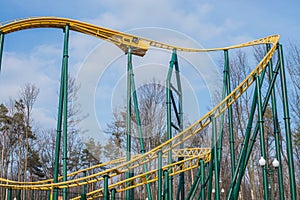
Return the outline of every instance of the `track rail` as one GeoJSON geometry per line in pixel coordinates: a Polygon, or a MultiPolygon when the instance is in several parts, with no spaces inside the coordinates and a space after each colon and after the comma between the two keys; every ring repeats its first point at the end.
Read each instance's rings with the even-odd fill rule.
{"type": "Polygon", "coordinates": [[[129,47],[133,48],[132,49],[132,53],[140,56],[144,56],[146,52],[149,48],[151,46],[156,48],[160,48],[170,50],[176,49],[177,51],[194,52],[204,52],[224,50],[228,49],[239,48],[261,44],[272,43],[276,42],[279,36],[277,35],[267,37],[237,45],[220,48],[201,49],[180,47],[148,39],[133,35],[91,24],[71,19],[54,17],[32,17],[34,18],[29,18],[14,20],[1,26],[0,27],[0,32],[6,34],[22,30],[36,28],[58,28],[62,29],[68,24],[71,30],[96,37],[101,39],[106,40],[115,44],[126,53],[129,47]]]}

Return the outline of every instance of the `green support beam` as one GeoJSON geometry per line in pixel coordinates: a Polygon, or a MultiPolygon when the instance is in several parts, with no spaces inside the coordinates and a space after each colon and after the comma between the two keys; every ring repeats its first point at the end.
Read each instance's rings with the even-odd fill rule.
{"type": "MultiPolygon", "coordinates": [[[[175,54],[175,63],[174,61],[175,69],[175,73],[177,86],[178,104],[178,109],[175,110],[179,111],[175,113],[176,117],[178,117],[179,121],[178,120],[178,125],[180,132],[183,130],[183,103],[182,88],[180,74],[179,65],[176,51],[175,54]]],[[[178,195],[180,192],[180,199],[183,200],[184,200],[185,196],[185,183],[184,172],[181,172],[179,175],[179,182],[178,195]]],[[[183,149],[185,144],[181,143],[180,146],[181,149],[183,149]]],[[[179,200],[179,194],[177,198],[179,200]]]]}
{"type": "MultiPolygon", "coordinates": [[[[232,180],[233,178],[233,177],[235,169],[235,156],[234,141],[233,122],[233,113],[232,106],[229,106],[228,111],[228,118],[229,132],[230,148],[231,166],[231,170],[232,180]]],[[[224,68],[224,72],[226,75],[226,93],[228,96],[231,92],[230,74],[229,65],[228,50],[225,50],[224,53],[225,61],[224,68]]]]}
{"type": "Polygon", "coordinates": [[[186,198],[186,200],[192,200],[194,197],[197,191],[198,186],[201,182],[201,169],[199,168],[196,176],[192,185],[188,194],[186,198]]]}
{"type": "MultiPolygon", "coordinates": [[[[132,92],[132,97],[134,106],[136,121],[137,126],[138,130],[139,139],[140,145],[140,151],[143,155],[145,152],[145,148],[143,136],[142,132],[140,115],[139,110],[137,96],[135,85],[133,69],[132,64],[132,57],[131,48],[129,48],[128,53],[128,69],[130,81],[130,84],[131,88],[127,88],[127,90],[130,90],[130,98],[132,92]]],[[[146,186],[148,200],[152,200],[152,197],[151,190],[149,182],[146,186]]],[[[146,162],[143,166],[144,170],[145,173],[146,171],[147,173],[148,169],[146,162]]],[[[135,196],[131,195],[131,199],[134,199],[134,197],[135,196]]],[[[133,189],[132,188],[131,193],[133,193],[133,189]]],[[[131,176],[133,175],[132,173],[131,176]]]]}
{"type": "Polygon", "coordinates": [[[9,188],[7,190],[7,200],[12,200],[12,190],[13,189],[9,188]]]}
{"type": "MultiPolygon", "coordinates": [[[[254,114],[256,109],[257,101],[257,95],[256,88],[255,88],[250,111],[249,119],[248,119],[246,131],[244,139],[242,143],[242,147],[240,152],[239,157],[234,173],[234,175],[231,182],[227,198],[228,200],[232,198],[231,197],[233,193],[233,189],[236,188],[235,191],[235,193],[239,191],[240,180],[241,180],[243,172],[243,167],[242,167],[245,160],[245,156],[247,152],[249,142],[252,128],[252,124],[254,119],[254,114]],[[237,186],[235,185],[236,183],[237,181],[237,186]]],[[[262,79],[264,78],[266,70],[264,70],[261,75],[262,79]]]]}
{"type": "Polygon", "coordinates": [[[201,199],[204,200],[205,200],[205,164],[203,159],[201,159],[200,162],[201,178],[201,191],[200,189],[201,199]]]}
{"type": "MultiPolygon", "coordinates": [[[[215,200],[220,200],[220,193],[219,180],[219,176],[218,155],[217,148],[212,148],[214,149],[214,158],[213,156],[214,162],[214,173],[215,191],[215,200]]],[[[211,116],[212,126],[212,136],[213,144],[216,147],[217,143],[217,135],[216,120],[214,116],[211,116]]]]}
{"type": "MultiPolygon", "coordinates": [[[[63,158],[62,156],[63,162],[63,181],[67,181],[67,153],[68,155],[67,148],[67,137],[68,115],[68,56],[69,58],[68,53],[69,33],[69,26],[68,24],[65,28],[64,49],[63,57],[64,73],[64,91],[63,95],[64,95],[63,101],[64,99],[63,106],[63,158]]],[[[67,192],[67,188],[64,188],[63,191],[63,200],[68,200],[67,192]]]]}
{"type": "MultiPolygon", "coordinates": [[[[244,141],[242,148],[242,152],[240,155],[239,161],[237,167],[236,172],[239,170],[238,178],[236,173],[235,175],[234,179],[231,184],[229,192],[227,198],[227,200],[231,199],[233,190],[232,186],[233,187],[234,186],[234,194],[233,199],[236,199],[238,195],[239,189],[241,182],[243,176],[253,148],[257,135],[259,128],[259,122],[258,124],[257,122],[252,135],[251,141],[249,145],[245,141],[246,137],[250,141],[250,136],[254,114],[254,110],[251,110],[256,107],[256,102],[254,106],[253,103],[257,101],[257,92],[255,88],[255,90],[252,105],[249,118],[244,141]],[[236,185],[234,185],[234,184],[236,180],[236,185]]],[[[263,113],[264,113],[267,107],[269,99],[270,99],[271,93],[274,88],[275,83],[278,71],[279,71],[279,61],[278,61],[274,70],[274,76],[273,76],[270,84],[265,96],[264,102],[262,108],[263,113]]],[[[261,75],[261,79],[260,83],[261,85],[265,74],[265,69],[261,75]]]]}
{"type": "Polygon", "coordinates": [[[157,196],[157,200],[162,200],[162,172],[163,174],[162,169],[162,151],[160,151],[162,150],[158,151],[158,166],[157,171],[158,183],[157,196]]]}
{"type": "MultiPolygon", "coordinates": [[[[167,138],[169,141],[172,137],[172,125],[171,120],[172,122],[171,111],[171,81],[172,73],[176,58],[176,50],[173,50],[172,56],[171,60],[169,64],[169,68],[167,77],[166,82],[166,100],[167,118],[167,138]]],[[[169,177],[168,185],[169,184],[168,189],[169,187],[168,195],[169,195],[168,197],[170,200],[174,198],[172,197],[173,189],[173,184],[172,177],[169,177]]],[[[173,162],[172,159],[172,150],[171,148],[168,152],[168,164],[170,164],[173,162]]],[[[170,168],[169,170],[171,170],[170,168]]]]}
{"type": "MultiPolygon", "coordinates": [[[[213,159],[211,159],[209,163],[208,178],[207,194],[207,199],[209,200],[211,199],[212,187],[213,170],[213,159]]],[[[214,150],[215,152],[214,148],[216,147],[213,147],[211,151],[211,158],[214,158],[214,150]]]]}
{"type": "Polygon", "coordinates": [[[116,193],[116,189],[114,188],[112,189],[111,190],[111,200],[115,200],[116,196],[115,198],[116,193]]]}
{"type": "Polygon", "coordinates": [[[4,33],[0,33],[0,71],[1,73],[2,60],[3,52],[4,42],[4,38],[5,34],[4,33]]]}
{"type": "Polygon", "coordinates": [[[164,189],[163,196],[163,200],[171,200],[173,199],[169,199],[169,191],[170,193],[169,184],[170,186],[169,181],[169,172],[166,170],[163,171],[164,179],[164,189]]]}
{"type": "Polygon", "coordinates": [[[103,176],[104,180],[104,200],[109,200],[109,193],[108,184],[109,174],[108,176],[107,174],[103,176]]]}
{"type": "MultiPolygon", "coordinates": [[[[271,102],[272,112],[273,126],[275,138],[275,145],[276,153],[276,157],[279,163],[279,165],[277,169],[278,175],[279,194],[280,200],[284,200],[284,193],[283,178],[282,165],[281,156],[280,137],[280,131],[277,112],[277,107],[275,91],[273,88],[271,95],[271,102]]],[[[272,58],[268,64],[268,72],[269,84],[270,84],[273,77],[275,76],[273,71],[273,67],[272,58]]],[[[266,46],[268,52],[270,49],[270,44],[268,44],[266,46]]]]}
{"type": "MultiPolygon", "coordinates": [[[[127,101],[126,120],[126,160],[127,162],[131,160],[131,80],[130,76],[132,75],[132,59],[131,48],[128,49],[127,66],[127,101]]],[[[133,192],[132,193],[133,188],[132,190],[126,190],[125,194],[126,198],[126,200],[129,200],[133,198],[131,195],[133,192]]],[[[130,171],[126,172],[126,179],[130,178],[133,174],[132,175],[132,170],[128,170],[130,171]]]]}
{"type": "MultiPolygon", "coordinates": [[[[64,109],[63,109],[65,105],[64,105],[67,101],[68,100],[63,98],[65,98],[65,94],[64,94],[67,89],[67,85],[64,84],[67,82],[68,71],[66,69],[68,65],[66,64],[68,60],[68,45],[69,31],[69,27],[68,24],[65,28],[64,45],[62,69],[61,71],[60,90],[58,106],[57,130],[56,137],[55,156],[54,167],[54,172],[53,183],[58,183],[59,165],[60,149],[61,141],[62,123],[63,113],[65,113],[64,109]]],[[[58,200],[58,190],[57,188],[53,188],[53,200],[58,200]]],[[[65,176],[63,172],[64,179],[66,179],[66,174],[65,176]]],[[[68,121],[64,119],[65,120],[64,125],[68,121]]],[[[64,143],[65,145],[65,141],[64,139],[64,143]]],[[[63,198],[66,198],[66,194],[65,197],[63,198]]]]}
{"type": "MultiPolygon", "coordinates": [[[[264,123],[263,119],[262,102],[261,97],[260,80],[259,76],[256,76],[256,84],[257,100],[258,114],[258,118],[260,137],[260,144],[261,158],[262,156],[265,160],[267,159],[266,155],[265,142],[264,123]]],[[[267,167],[265,164],[263,167],[262,165],[263,171],[263,182],[264,196],[264,200],[268,200],[269,199],[268,194],[268,184],[267,171],[267,167]]]]}
{"type": "MultiPolygon", "coordinates": [[[[86,185],[82,185],[81,199],[79,200],[86,200],[86,185]]],[[[84,171],[83,174],[84,177],[86,177],[86,171],[84,171]]]]}
{"type": "Polygon", "coordinates": [[[296,189],[295,175],[294,168],[293,154],[292,143],[292,135],[290,127],[290,120],[289,109],[287,91],[286,81],[284,65],[284,61],[283,54],[282,45],[278,44],[278,53],[280,64],[280,76],[281,84],[282,96],[282,100],[284,115],[284,120],[286,136],[286,144],[288,160],[289,177],[290,183],[290,188],[291,200],[297,200],[296,189]]]}
{"type": "Polygon", "coordinates": [[[197,174],[189,192],[186,198],[186,200],[190,200],[194,199],[195,196],[198,190],[199,185],[201,186],[200,191],[198,196],[197,199],[200,199],[205,200],[205,176],[204,172],[205,164],[203,159],[200,159],[199,162],[200,167],[199,168],[197,174]]]}
{"type": "MultiPolygon", "coordinates": [[[[172,131],[172,127],[176,129],[174,130],[180,131],[184,130],[183,129],[183,113],[182,109],[183,105],[182,90],[179,67],[176,49],[174,49],[172,53],[172,56],[169,64],[169,68],[166,80],[166,98],[167,120],[167,138],[168,140],[172,138],[173,136],[172,131]],[[173,87],[171,80],[174,68],[175,66],[175,70],[176,82],[177,88],[173,87]],[[173,124],[172,121],[172,104],[173,106],[178,125],[173,124]],[[173,94],[172,89],[177,94],[178,100],[177,105],[176,103],[173,94]]],[[[179,182],[176,197],[177,200],[181,199],[183,200],[185,197],[184,178],[184,174],[183,172],[179,174],[179,182]]],[[[168,193],[170,199],[173,199],[173,176],[169,177],[169,186],[170,192],[168,193]]],[[[171,164],[173,162],[172,157],[172,151],[171,149],[168,153],[168,164],[171,164]]],[[[180,147],[181,149],[185,147],[181,143],[180,147]]]]}

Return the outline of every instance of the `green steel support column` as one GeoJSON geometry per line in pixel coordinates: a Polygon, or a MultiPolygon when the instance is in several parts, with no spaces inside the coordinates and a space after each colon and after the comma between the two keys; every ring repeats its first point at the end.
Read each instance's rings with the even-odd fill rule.
{"type": "MultiPolygon", "coordinates": [[[[183,129],[183,102],[182,91],[182,87],[181,83],[179,66],[178,61],[177,54],[175,54],[175,63],[174,61],[175,67],[175,72],[177,84],[178,98],[178,108],[179,126],[181,132],[183,129]]],[[[185,186],[184,176],[184,172],[183,172],[179,174],[180,178],[180,183],[178,191],[181,195],[181,200],[184,200],[185,194],[185,189],[184,184],[185,186]]],[[[183,149],[184,147],[184,143],[180,144],[180,148],[183,149]]],[[[180,199],[178,198],[177,198],[178,200],[180,199]]]]}
{"type": "Polygon", "coordinates": [[[204,167],[205,169],[205,164],[203,159],[201,159],[200,162],[201,178],[201,192],[200,190],[201,195],[201,199],[204,200],[205,200],[205,171],[204,167]]]}
{"type": "MultiPolygon", "coordinates": [[[[229,77],[229,63],[228,54],[228,50],[224,50],[224,60],[223,79],[223,84],[222,95],[222,99],[223,99],[229,94],[228,90],[227,81],[229,77]]],[[[217,153],[218,153],[217,157],[218,168],[219,170],[220,168],[220,167],[222,156],[222,146],[223,142],[224,124],[225,112],[221,114],[220,130],[219,136],[216,145],[217,153]]],[[[220,175],[220,170],[218,171],[219,177],[220,175]]]]}
{"type": "MultiPolygon", "coordinates": [[[[229,50],[224,50],[224,63],[223,76],[223,80],[222,99],[223,99],[229,94],[231,90],[230,87],[229,67],[228,51],[229,50]]],[[[221,117],[220,127],[220,131],[217,143],[218,161],[219,170],[222,157],[222,145],[223,141],[224,125],[225,111],[223,114],[222,112],[220,119],[221,117]]],[[[230,106],[231,111],[230,113],[228,108],[228,111],[228,118],[231,119],[232,115],[232,107],[230,106]]],[[[232,125],[229,124],[229,130],[231,130],[232,125]]],[[[231,164],[231,169],[235,169],[232,166],[231,164]]],[[[220,170],[218,171],[219,175],[220,175],[220,170]]],[[[231,131],[229,135],[231,136],[231,131]]],[[[233,177],[233,173],[232,171],[232,175],[233,177]]],[[[229,120],[228,123],[230,123],[229,120]]],[[[233,158],[232,156],[231,158],[233,158]]]]}
{"type": "MultiPolygon", "coordinates": [[[[275,92],[275,88],[273,88],[271,95],[272,110],[273,124],[274,133],[275,137],[275,141],[276,157],[279,163],[279,165],[277,169],[278,175],[279,192],[280,200],[284,200],[284,191],[283,180],[282,163],[281,159],[280,140],[280,135],[278,118],[277,111],[276,97],[275,92]]],[[[274,75],[272,69],[273,71],[273,67],[272,60],[270,60],[268,68],[269,82],[270,85],[271,81],[271,80],[274,75]]],[[[270,44],[267,44],[267,51],[271,50],[270,49],[270,44]]]]}
{"type": "Polygon", "coordinates": [[[196,176],[194,181],[188,194],[186,198],[186,200],[192,200],[194,197],[197,191],[197,189],[199,185],[201,182],[201,169],[199,168],[196,176]]]}
{"type": "Polygon", "coordinates": [[[209,164],[208,182],[207,193],[208,200],[211,200],[212,186],[213,170],[213,159],[212,159],[214,156],[214,150],[212,147],[211,154],[211,158],[209,164]]]}
{"type": "Polygon", "coordinates": [[[162,150],[158,151],[158,166],[157,171],[158,181],[157,200],[161,200],[162,198],[162,151],[160,151],[162,150]]]}
{"type": "Polygon", "coordinates": [[[0,71],[1,73],[2,59],[3,52],[4,40],[4,33],[0,33],[0,71]]]}
{"type": "Polygon", "coordinates": [[[109,196],[108,183],[109,175],[105,175],[103,176],[104,178],[104,200],[109,200],[109,196]]]}
{"type": "MultiPolygon", "coordinates": [[[[228,110],[228,114],[229,132],[230,147],[231,165],[231,170],[232,180],[233,178],[233,177],[235,169],[235,158],[234,141],[233,125],[232,114],[233,116],[232,106],[229,106],[228,110]]],[[[228,50],[226,50],[224,51],[225,63],[224,70],[226,74],[226,84],[227,88],[226,90],[228,96],[231,92],[231,88],[230,77],[229,67],[228,50]]]]}
{"type": "Polygon", "coordinates": [[[21,200],[21,190],[17,190],[17,200],[21,200]]]}
{"type": "MultiPolygon", "coordinates": [[[[65,58],[63,58],[62,70],[61,71],[60,90],[58,106],[58,110],[57,129],[56,139],[55,152],[54,171],[53,183],[57,183],[58,182],[59,164],[60,151],[61,139],[62,125],[63,109],[64,99],[65,75],[65,66],[64,62],[65,58]]],[[[57,200],[58,198],[58,190],[57,188],[53,188],[53,200],[57,200]]],[[[65,35],[64,44],[65,42],[66,44],[66,33],[65,31],[65,35]]],[[[64,56],[65,54],[65,49],[64,50],[64,56]]],[[[65,43],[64,45],[64,49],[65,47],[65,43]]]]}
{"type": "Polygon", "coordinates": [[[47,199],[50,200],[51,200],[51,190],[48,190],[47,195],[48,193],[47,197],[48,195],[47,199]]]}
{"type": "MultiPolygon", "coordinates": [[[[169,141],[172,137],[172,133],[171,120],[172,120],[171,115],[171,79],[172,75],[173,67],[175,63],[176,57],[176,50],[174,49],[173,51],[171,60],[169,65],[169,69],[166,81],[166,98],[167,116],[167,138],[169,141]]],[[[172,177],[169,177],[169,193],[168,191],[169,199],[172,200],[173,198],[173,184],[172,177]]],[[[170,149],[170,151],[168,153],[168,164],[171,164],[172,162],[172,149],[170,149]]]]}
{"type": "Polygon", "coordinates": [[[115,200],[116,189],[114,188],[112,189],[111,190],[111,200],[115,200]]]}
{"type": "MultiPolygon", "coordinates": [[[[82,200],[86,200],[86,185],[82,185],[81,199],[82,200]]],[[[84,175],[85,178],[86,176],[86,172],[85,170],[83,175],[84,175]]]]}
{"type": "MultiPolygon", "coordinates": [[[[127,101],[126,120],[126,161],[130,161],[131,159],[131,79],[130,77],[132,73],[132,59],[131,48],[128,49],[127,72],[127,101]]],[[[125,194],[126,196],[126,200],[128,200],[132,199],[131,196],[132,193],[131,190],[126,190],[125,194]]],[[[130,169],[127,173],[126,171],[126,179],[130,178],[132,174],[132,172],[130,169]]]]}
{"type": "Polygon", "coordinates": [[[282,45],[278,45],[278,52],[280,64],[280,78],[281,82],[282,98],[283,108],[284,114],[284,118],[286,137],[286,144],[288,160],[289,176],[290,184],[291,200],[296,200],[296,184],[295,179],[294,164],[293,157],[292,140],[292,136],[290,128],[290,122],[289,109],[287,91],[286,81],[284,65],[284,61],[283,54],[282,45]]]}
{"type": "MultiPolygon", "coordinates": [[[[145,148],[144,141],[142,133],[141,122],[139,110],[137,97],[135,85],[133,70],[132,65],[131,63],[131,69],[130,69],[132,73],[131,74],[130,78],[131,82],[131,89],[133,93],[134,111],[135,109],[136,122],[138,130],[139,139],[140,145],[140,151],[143,155],[145,152],[145,148]]],[[[152,197],[151,190],[149,182],[146,186],[148,200],[152,200],[152,197]]],[[[145,174],[147,172],[148,172],[147,164],[145,164],[143,166],[145,174]]],[[[145,177],[148,178],[148,177],[149,176],[145,177]]]]}
{"type": "Polygon", "coordinates": [[[9,188],[7,190],[7,200],[12,200],[12,190],[13,189],[9,188]]]}
{"type": "MultiPolygon", "coordinates": [[[[256,76],[256,85],[258,110],[258,118],[260,137],[260,145],[261,157],[264,157],[262,158],[267,159],[266,155],[265,142],[264,126],[263,115],[262,106],[261,93],[260,84],[260,80],[259,76],[256,76]]],[[[263,182],[264,196],[264,200],[268,200],[268,184],[267,171],[267,167],[266,165],[262,167],[263,171],[263,182]]]]}
{"type": "MultiPolygon", "coordinates": [[[[68,56],[68,52],[69,32],[69,25],[66,25],[65,29],[64,48],[63,62],[64,68],[64,85],[63,112],[63,158],[63,181],[67,181],[67,132],[68,112],[68,56]]],[[[63,191],[63,200],[67,200],[68,199],[67,194],[67,188],[64,188],[63,191]]]]}
{"type": "MultiPolygon", "coordinates": [[[[249,159],[251,153],[256,139],[259,128],[259,123],[256,123],[252,136],[251,141],[249,147],[247,147],[246,152],[247,153],[241,154],[243,162],[242,161],[239,169],[240,171],[237,181],[237,182],[234,189],[234,195],[233,199],[235,199],[237,198],[239,189],[243,175],[246,169],[247,163],[249,159]]],[[[269,99],[270,99],[271,93],[275,84],[276,79],[278,71],[279,71],[279,63],[278,61],[274,70],[274,76],[272,79],[266,94],[265,96],[264,103],[262,107],[262,109],[263,113],[264,113],[267,107],[269,99]]],[[[245,136],[246,138],[248,134],[250,134],[251,129],[248,129],[248,126],[247,128],[245,136]]],[[[232,194],[231,192],[232,192],[231,188],[227,199],[230,199],[232,194]]],[[[260,83],[261,85],[264,77],[264,74],[262,74],[260,83]]],[[[257,92],[255,89],[254,97],[252,97],[257,99],[257,92]]],[[[248,124],[249,126],[250,119],[249,117],[248,124]]],[[[252,114],[252,109],[250,115],[251,116],[252,114]]],[[[238,165],[238,167],[240,163],[239,161],[238,165]]],[[[236,176],[235,179],[233,180],[236,180],[236,176]]],[[[250,126],[252,126],[251,123],[250,126]]]]}
{"type": "MultiPolygon", "coordinates": [[[[233,195],[233,189],[236,188],[238,188],[234,191],[238,193],[240,184],[239,180],[241,180],[243,172],[243,166],[242,168],[245,158],[245,156],[247,152],[249,142],[251,134],[252,126],[253,121],[257,103],[257,96],[256,87],[253,96],[250,112],[249,119],[248,119],[246,131],[245,136],[243,141],[241,150],[238,161],[236,165],[236,166],[230,187],[227,198],[228,200],[231,199],[232,193],[233,195]],[[236,186],[236,180],[238,180],[237,183],[238,186],[236,186]]],[[[263,70],[262,74],[261,75],[263,81],[263,77],[264,78],[266,70],[263,70]]]]}
{"type": "MultiPolygon", "coordinates": [[[[219,181],[219,177],[218,160],[218,155],[217,148],[214,148],[214,166],[215,184],[215,200],[220,200],[220,196],[219,181]]],[[[216,145],[217,143],[217,135],[216,124],[216,120],[214,116],[211,116],[212,124],[212,133],[213,141],[213,145],[216,145]]]]}
{"type": "Polygon", "coordinates": [[[169,174],[167,170],[165,170],[163,171],[164,179],[164,189],[163,196],[163,200],[171,200],[173,199],[169,199],[169,191],[170,193],[169,186],[169,174]]]}

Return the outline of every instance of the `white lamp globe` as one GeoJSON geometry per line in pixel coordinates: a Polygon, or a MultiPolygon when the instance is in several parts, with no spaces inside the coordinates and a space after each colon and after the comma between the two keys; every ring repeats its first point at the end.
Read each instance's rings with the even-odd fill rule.
{"type": "Polygon", "coordinates": [[[279,162],[275,157],[272,163],[273,167],[277,168],[279,166],[279,162]]]}
{"type": "Polygon", "coordinates": [[[262,156],[259,161],[259,165],[263,167],[264,165],[265,167],[266,161],[262,156]]]}

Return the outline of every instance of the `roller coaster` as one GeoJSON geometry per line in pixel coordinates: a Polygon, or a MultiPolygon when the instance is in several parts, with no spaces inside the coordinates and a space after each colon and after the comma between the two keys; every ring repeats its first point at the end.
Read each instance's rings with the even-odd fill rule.
{"type": "MultiPolygon", "coordinates": [[[[285,199],[282,172],[281,149],[277,112],[275,89],[275,84],[278,74],[280,74],[280,84],[286,136],[286,143],[289,171],[290,195],[289,199],[297,200],[292,147],[286,80],[282,50],[282,46],[279,42],[279,35],[274,35],[237,45],[220,48],[201,49],[180,47],[113,30],[90,24],[70,19],[54,17],[36,17],[34,18],[19,19],[0,24],[0,65],[3,53],[4,35],[25,29],[46,28],[56,28],[64,30],[64,48],[60,87],[58,111],[54,174],[52,179],[33,182],[21,182],[0,178],[0,187],[7,188],[7,199],[12,200],[12,190],[37,190],[49,192],[48,199],[58,200],[61,192],[64,199],[82,200],[87,199],[116,199],[125,195],[125,199],[135,199],[134,191],[144,188],[148,200],[155,199],[161,200],[184,199],[220,199],[220,163],[222,151],[223,125],[220,130],[221,134],[217,134],[217,119],[225,125],[225,116],[228,120],[230,144],[231,183],[226,196],[227,200],[238,199],[241,184],[258,132],[260,140],[261,157],[266,159],[265,135],[263,119],[268,103],[271,103],[275,137],[276,155],[279,165],[277,169],[280,199],[285,199]],[[78,32],[111,42],[121,49],[128,56],[127,69],[127,105],[126,122],[127,148],[126,157],[106,162],[71,173],[67,173],[67,119],[68,56],[69,30],[78,32]],[[144,56],[150,47],[163,49],[171,51],[171,59],[166,80],[167,140],[158,146],[148,151],[145,151],[138,106],[133,74],[132,55],[144,56]],[[183,128],[182,91],[177,53],[178,51],[199,53],[203,52],[224,51],[224,63],[222,99],[216,106],[187,128],[183,128]],[[257,45],[266,45],[266,53],[260,62],[237,87],[231,90],[228,52],[233,49],[239,49],[257,45]],[[232,105],[253,85],[254,89],[252,105],[249,115],[247,128],[239,154],[235,156],[234,143],[234,132],[232,124],[232,105]],[[202,133],[205,130],[212,130],[212,146],[206,148],[184,147],[185,142],[202,133]],[[132,155],[131,150],[131,118],[132,114],[131,105],[133,105],[138,129],[140,145],[140,154],[132,155]],[[191,184],[185,181],[184,173],[197,168],[197,175],[191,184]],[[58,176],[59,169],[61,136],[63,139],[63,171],[62,176],[58,176]],[[266,94],[262,98],[261,89],[266,73],[270,77],[266,94]],[[73,188],[82,188],[82,193],[73,197],[68,196],[68,191],[73,188]],[[87,191],[86,185],[98,184],[93,190],[87,191]],[[172,74],[175,73],[176,84],[171,83],[172,74]],[[187,194],[185,188],[188,184],[190,189],[187,194]],[[177,120],[173,123],[172,112],[177,120]],[[179,182],[175,184],[174,177],[179,182]],[[213,186],[215,193],[211,194],[213,186]],[[151,194],[156,190],[156,196],[151,194]]],[[[262,166],[264,199],[270,199],[268,192],[268,183],[266,166],[262,166]]]]}

